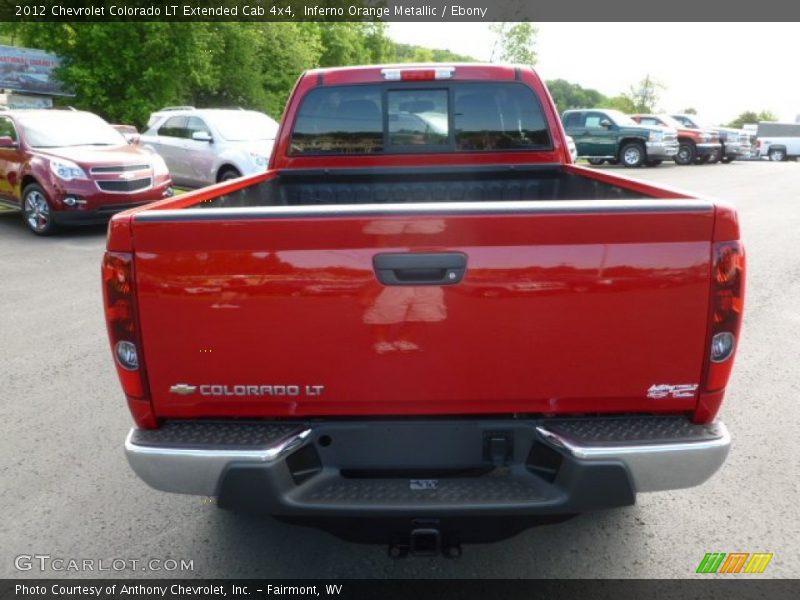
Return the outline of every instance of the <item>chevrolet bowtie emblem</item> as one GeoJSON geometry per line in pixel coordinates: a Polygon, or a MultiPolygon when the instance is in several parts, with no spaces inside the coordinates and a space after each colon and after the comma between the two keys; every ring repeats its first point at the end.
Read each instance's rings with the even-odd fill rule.
{"type": "Polygon", "coordinates": [[[196,392],[197,386],[186,384],[175,384],[170,387],[170,392],[180,395],[188,395],[196,392]]]}

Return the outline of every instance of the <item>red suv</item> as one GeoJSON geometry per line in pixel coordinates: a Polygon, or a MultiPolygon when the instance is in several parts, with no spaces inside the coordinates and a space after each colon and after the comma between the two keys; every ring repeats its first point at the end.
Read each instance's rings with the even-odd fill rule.
{"type": "Polygon", "coordinates": [[[60,225],[102,223],[115,213],[131,207],[171,196],[173,192],[171,178],[163,159],[136,145],[129,144],[124,137],[101,118],[88,112],[53,110],[21,110],[0,112],[0,202],[22,210],[25,224],[37,235],[51,234],[60,225]]]}

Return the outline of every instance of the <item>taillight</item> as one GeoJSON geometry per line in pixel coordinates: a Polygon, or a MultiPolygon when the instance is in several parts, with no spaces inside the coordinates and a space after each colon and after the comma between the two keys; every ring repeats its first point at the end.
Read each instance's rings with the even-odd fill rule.
{"type": "Polygon", "coordinates": [[[140,426],[154,426],[154,421],[147,392],[138,322],[134,282],[133,257],[132,253],[108,252],[103,257],[102,276],[105,314],[110,343],[119,378],[130,405],[134,418],[140,426]]]}
{"type": "Polygon", "coordinates": [[[421,81],[430,80],[449,79],[453,77],[455,69],[454,67],[437,67],[433,68],[385,68],[381,70],[382,75],[385,80],[392,81],[421,81]]]}
{"type": "Polygon", "coordinates": [[[711,302],[711,321],[707,368],[704,386],[706,393],[721,390],[726,386],[731,372],[741,324],[744,295],[745,254],[742,245],[738,242],[723,242],[714,244],[713,251],[711,302]]]}

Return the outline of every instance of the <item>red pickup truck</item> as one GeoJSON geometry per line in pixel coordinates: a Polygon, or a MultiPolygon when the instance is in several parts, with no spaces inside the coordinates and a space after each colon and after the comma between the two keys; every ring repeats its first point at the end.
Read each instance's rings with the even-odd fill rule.
{"type": "Polygon", "coordinates": [[[733,362],[742,312],[745,265],[735,210],[727,205],[573,165],[555,107],[541,79],[528,67],[481,65],[421,65],[314,70],[303,73],[290,97],[268,172],[127,211],[112,218],[102,272],[108,330],[118,373],[135,422],[124,446],[133,471],[155,489],[216,497],[221,508],[262,511],[288,521],[317,525],[347,538],[390,542],[393,554],[455,552],[460,543],[504,538],[540,521],[633,504],[637,493],[700,485],[723,464],[731,438],[717,417],[733,362]]]}

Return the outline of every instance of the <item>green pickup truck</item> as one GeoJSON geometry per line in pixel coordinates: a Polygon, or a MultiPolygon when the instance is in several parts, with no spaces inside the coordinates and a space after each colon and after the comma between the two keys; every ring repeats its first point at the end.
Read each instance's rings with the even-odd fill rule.
{"type": "Polygon", "coordinates": [[[561,118],[567,135],[573,137],[577,148],[578,157],[587,159],[591,165],[600,165],[607,161],[613,164],[621,163],[626,167],[656,166],[666,159],[672,159],[678,152],[677,132],[671,128],[638,124],[622,112],[608,109],[565,110],[561,118]]]}

